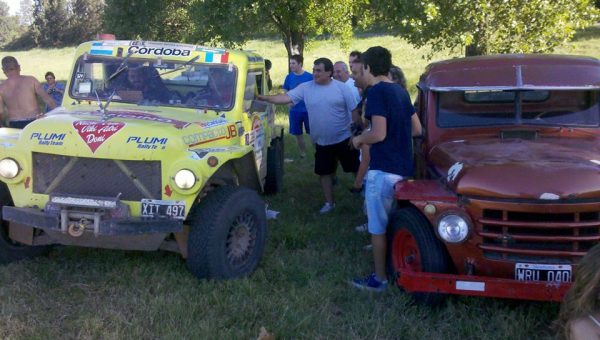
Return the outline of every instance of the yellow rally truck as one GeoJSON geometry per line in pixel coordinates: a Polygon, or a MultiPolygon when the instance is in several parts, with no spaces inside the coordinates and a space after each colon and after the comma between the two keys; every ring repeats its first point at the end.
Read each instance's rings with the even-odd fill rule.
{"type": "Polygon", "coordinates": [[[200,278],[226,279],[248,275],[256,268],[263,253],[267,234],[265,205],[258,192],[278,192],[283,186],[283,127],[274,125],[274,111],[272,105],[255,100],[256,95],[267,93],[264,59],[255,53],[172,43],[106,40],[83,43],[77,48],[62,107],[54,110],[20,130],[0,128],[0,203],[2,207],[2,227],[0,231],[0,264],[47,253],[52,244],[147,251],[162,249],[180,253],[192,273],[200,278]]]}

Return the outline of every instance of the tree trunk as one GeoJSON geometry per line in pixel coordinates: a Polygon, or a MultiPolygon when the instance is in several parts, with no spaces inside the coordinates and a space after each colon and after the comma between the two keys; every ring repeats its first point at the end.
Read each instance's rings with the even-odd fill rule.
{"type": "Polygon", "coordinates": [[[303,55],[303,52],[305,44],[305,38],[303,32],[293,31],[288,31],[283,34],[283,41],[285,45],[288,57],[288,73],[292,71],[289,68],[289,63],[291,59],[291,56],[296,54],[303,55]]]}
{"type": "Polygon", "coordinates": [[[485,50],[480,46],[479,46],[474,43],[473,44],[467,45],[465,49],[465,55],[466,57],[473,56],[483,55],[485,54],[485,50]]]}

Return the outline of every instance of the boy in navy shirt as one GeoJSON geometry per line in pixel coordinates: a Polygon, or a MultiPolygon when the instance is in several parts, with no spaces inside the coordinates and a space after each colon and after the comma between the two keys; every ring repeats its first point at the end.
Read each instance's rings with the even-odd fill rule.
{"type": "Polygon", "coordinates": [[[388,73],[392,64],[390,51],[382,47],[377,46],[370,48],[361,55],[364,71],[364,80],[370,87],[366,97],[366,112],[365,116],[371,123],[371,129],[351,139],[355,148],[359,148],[364,144],[371,145],[370,152],[370,163],[367,179],[365,195],[368,220],[368,230],[371,235],[375,271],[365,278],[354,279],[352,283],[355,287],[378,292],[384,291],[387,287],[386,262],[386,249],[387,243],[386,232],[389,216],[394,200],[394,187],[396,183],[413,174],[411,118],[414,112],[408,92],[399,85],[390,81],[388,73]]]}

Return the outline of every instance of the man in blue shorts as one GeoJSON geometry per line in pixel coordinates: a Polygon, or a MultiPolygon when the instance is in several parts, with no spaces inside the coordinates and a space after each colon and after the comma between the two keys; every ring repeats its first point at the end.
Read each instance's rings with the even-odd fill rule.
{"type": "Polygon", "coordinates": [[[313,72],[314,80],[302,84],[284,94],[265,96],[259,95],[258,99],[267,101],[276,104],[282,104],[297,103],[303,100],[306,105],[310,121],[310,136],[315,145],[315,165],[314,172],[319,176],[326,202],[320,210],[322,214],[332,211],[335,206],[333,194],[333,177],[336,171],[338,160],[345,172],[356,173],[359,165],[358,152],[350,147],[349,142],[351,134],[350,130],[351,112],[357,105],[356,101],[349,88],[342,82],[332,79],[333,69],[333,63],[328,58],[319,58],[314,61],[313,72]]]}
{"type": "MultiPolygon", "coordinates": [[[[310,134],[309,120],[307,110],[304,101],[302,100],[290,107],[289,114],[289,130],[290,134],[296,136],[297,142],[301,157],[304,158],[306,154],[306,149],[303,134],[303,126],[307,134],[310,134]]],[[[313,75],[303,70],[303,56],[299,55],[292,55],[290,61],[290,72],[286,77],[282,88],[287,92],[295,88],[302,83],[313,80],[313,75]]]]}
{"type": "Polygon", "coordinates": [[[397,182],[413,174],[411,118],[414,112],[408,92],[398,84],[391,82],[387,75],[391,66],[391,55],[388,50],[379,46],[370,48],[361,55],[364,72],[364,81],[371,86],[367,93],[365,118],[371,121],[371,129],[365,131],[351,140],[354,147],[359,148],[364,144],[371,145],[370,152],[370,161],[365,194],[368,222],[368,230],[371,235],[375,271],[365,278],[354,279],[352,283],[355,287],[378,292],[384,291],[387,286],[386,261],[386,249],[387,243],[386,232],[389,216],[394,200],[394,187],[397,182]]]}

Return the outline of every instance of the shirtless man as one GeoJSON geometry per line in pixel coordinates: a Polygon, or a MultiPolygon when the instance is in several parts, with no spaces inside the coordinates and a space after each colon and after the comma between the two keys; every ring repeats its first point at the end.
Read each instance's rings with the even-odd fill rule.
{"type": "Polygon", "coordinates": [[[38,80],[31,76],[20,75],[20,66],[15,58],[11,56],[7,56],[2,59],[2,69],[7,78],[0,86],[0,116],[4,116],[5,111],[8,115],[8,127],[17,128],[23,128],[29,123],[42,115],[37,100],[36,95],[40,98],[52,109],[56,107],[56,103],[46,92],[38,80]]]}

